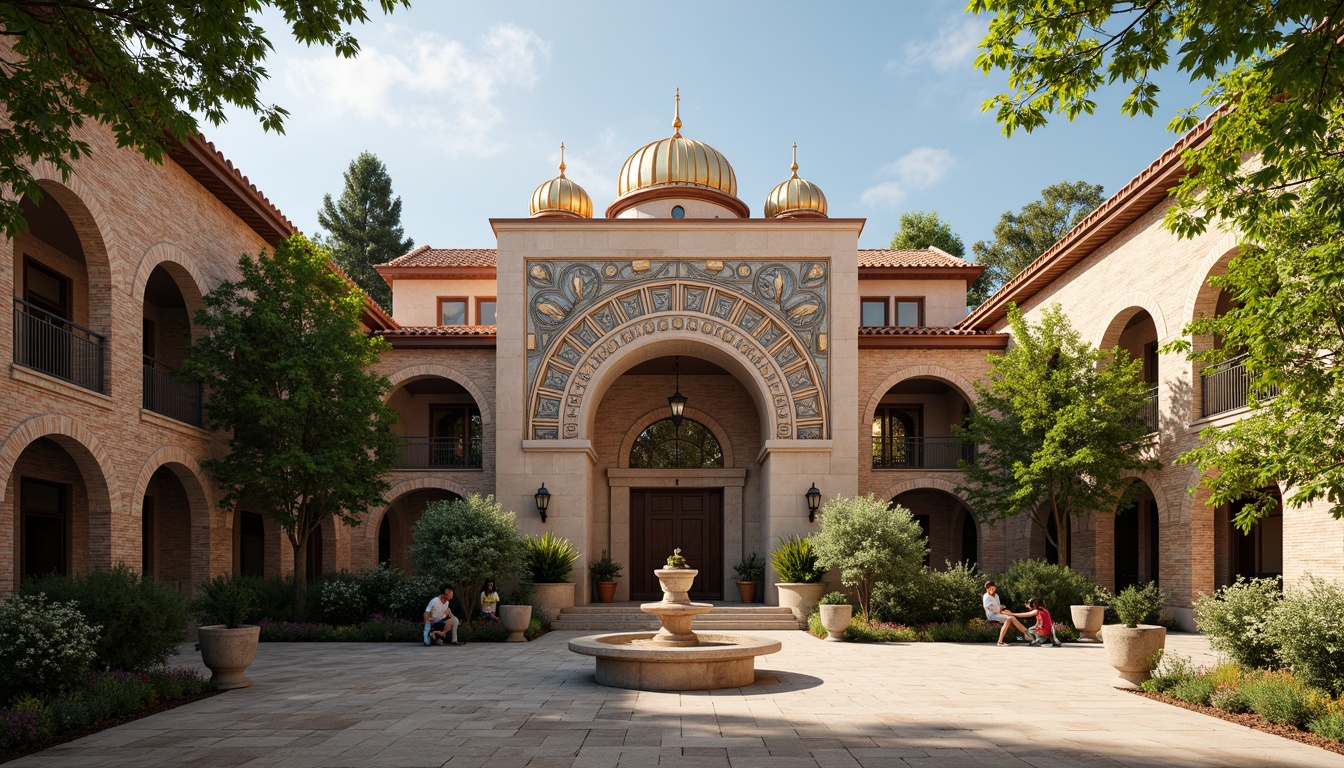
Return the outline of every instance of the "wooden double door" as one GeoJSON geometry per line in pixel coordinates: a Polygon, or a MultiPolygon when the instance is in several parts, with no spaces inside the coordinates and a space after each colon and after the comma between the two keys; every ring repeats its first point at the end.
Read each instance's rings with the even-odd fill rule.
{"type": "Polygon", "coordinates": [[[652,571],[665,565],[667,557],[678,547],[691,566],[700,570],[690,590],[690,598],[702,600],[723,600],[723,489],[703,489],[660,488],[656,489],[631,489],[630,494],[631,567],[629,571],[632,600],[659,600],[662,595],[659,584],[652,571]]]}

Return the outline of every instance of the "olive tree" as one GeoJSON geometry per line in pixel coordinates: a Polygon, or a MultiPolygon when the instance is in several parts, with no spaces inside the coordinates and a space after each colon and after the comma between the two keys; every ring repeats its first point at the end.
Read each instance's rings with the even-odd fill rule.
{"type": "Polygon", "coordinates": [[[811,538],[819,565],[840,570],[842,584],[855,590],[863,620],[869,621],[872,594],[878,584],[898,584],[908,581],[920,572],[927,550],[922,529],[906,508],[891,504],[870,495],[855,498],[837,497],[825,503],[820,513],[821,530],[811,538]]]}
{"type": "Polygon", "coordinates": [[[491,578],[501,581],[517,576],[523,569],[526,551],[524,541],[517,529],[515,513],[505,511],[492,495],[473,494],[464,499],[436,502],[429,505],[413,529],[410,553],[417,570],[425,575],[456,584],[466,618],[471,618],[478,585],[491,578]]]}

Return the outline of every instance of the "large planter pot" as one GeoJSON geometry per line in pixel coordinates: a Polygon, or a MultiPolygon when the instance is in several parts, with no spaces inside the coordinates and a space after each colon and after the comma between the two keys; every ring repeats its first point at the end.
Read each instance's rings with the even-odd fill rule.
{"type": "Polygon", "coordinates": [[[597,582],[595,583],[598,600],[601,603],[609,603],[613,602],[617,586],[617,582],[612,581],[610,582],[597,582]]]}
{"type": "Polygon", "coordinates": [[[756,598],[757,588],[757,582],[753,581],[737,581],[736,583],[741,602],[746,603],[754,603],[756,598]]]}
{"type": "Polygon", "coordinates": [[[845,632],[851,624],[853,606],[846,604],[841,605],[820,605],[820,612],[821,622],[827,633],[826,641],[843,641],[845,632]]]}
{"type": "Polygon", "coordinates": [[[212,672],[211,683],[216,689],[225,690],[248,687],[252,685],[244,673],[254,660],[259,642],[260,627],[252,625],[230,628],[223,625],[213,625],[199,627],[199,643],[203,662],[212,672]]]}
{"type": "Polygon", "coordinates": [[[790,609],[797,620],[805,627],[808,618],[817,605],[821,596],[825,594],[828,586],[827,582],[817,583],[775,583],[779,593],[779,605],[790,609]]]}
{"type": "Polygon", "coordinates": [[[531,621],[532,605],[501,605],[499,608],[502,627],[509,633],[505,642],[526,642],[525,633],[531,621]]]}
{"type": "Polygon", "coordinates": [[[1079,631],[1080,636],[1077,642],[1086,643],[1096,643],[1101,642],[1097,635],[1103,625],[1105,614],[1105,606],[1077,605],[1070,606],[1071,618],[1075,629],[1079,631]]]}
{"type": "Polygon", "coordinates": [[[698,569],[684,568],[663,568],[653,570],[664,594],[663,602],[686,605],[690,603],[689,592],[695,578],[698,574],[698,569]]]}
{"type": "Polygon", "coordinates": [[[531,604],[538,615],[549,621],[553,621],[563,608],[570,608],[575,606],[576,584],[568,582],[560,583],[533,583],[532,600],[531,604]]]}
{"type": "Polygon", "coordinates": [[[1104,626],[1103,639],[1110,664],[1118,671],[1118,677],[1111,683],[1114,687],[1124,689],[1138,689],[1140,683],[1150,678],[1159,656],[1165,645],[1166,628],[1161,626],[1141,625],[1132,628],[1118,624],[1104,626]]]}

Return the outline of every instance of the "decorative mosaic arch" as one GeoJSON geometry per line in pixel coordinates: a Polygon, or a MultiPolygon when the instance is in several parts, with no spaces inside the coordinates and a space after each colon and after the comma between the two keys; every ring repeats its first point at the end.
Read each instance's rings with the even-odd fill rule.
{"type": "Polygon", "coordinates": [[[538,440],[578,438],[584,434],[580,413],[604,363],[627,346],[651,336],[702,340],[736,356],[756,377],[770,407],[770,439],[826,439],[830,435],[828,402],[829,266],[825,261],[755,260],[729,262],[712,260],[528,261],[525,265],[527,280],[527,436],[538,440]]]}

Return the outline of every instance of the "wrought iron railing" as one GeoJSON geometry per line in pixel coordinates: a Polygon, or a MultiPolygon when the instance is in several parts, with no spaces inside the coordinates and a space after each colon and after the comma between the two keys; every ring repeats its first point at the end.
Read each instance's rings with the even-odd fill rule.
{"type": "MultiPolygon", "coordinates": [[[[1202,416],[1206,417],[1248,406],[1252,386],[1252,381],[1249,371],[1244,367],[1247,355],[1243,354],[1218,363],[1205,369],[1201,378],[1201,388],[1202,416]]],[[[1277,395],[1277,388],[1266,388],[1257,392],[1257,399],[1266,400],[1277,395]]]]}
{"type": "Polygon", "coordinates": [[[104,392],[104,360],[105,340],[102,335],[15,297],[14,314],[14,363],[57,377],[96,392],[104,392]]]}
{"type": "Polygon", "coordinates": [[[916,437],[893,440],[887,440],[878,436],[873,436],[873,469],[956,469],[962,459],[973,464],[975,459],[975,445],[966,440],[955,437],[916,437]]]}
{"type": "Polygon", "coordinates": [[[1145,395],[1146,400],[1142,415],[1143,422],[1149,433],[1157,432],[1159,427],[1159,411],[1158,386],[1155,385],[1148,389],[1145,395]]]}
{"type": "Polygon", "coordinates": [[[143,357],[143,385],[142,408],[196,426],[202,426],[202,390],[200,382],[183,379],[175,369],[159,360],[147,356],[143,357]]]}
{"type": "Polygon", "coordinates": [[[466,440],[456,437],[430,437],[414,436],[403,438],[400,460],[396,468],[403,469],[460,468],[480,468],[482,464],[482,451],[481,440],[479,436],[466,440]]]}

